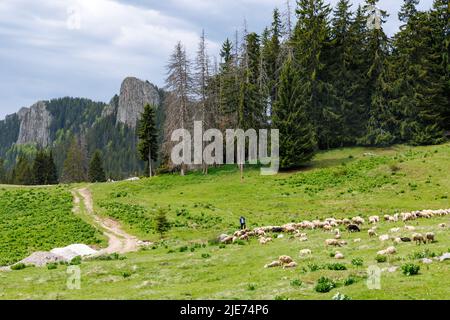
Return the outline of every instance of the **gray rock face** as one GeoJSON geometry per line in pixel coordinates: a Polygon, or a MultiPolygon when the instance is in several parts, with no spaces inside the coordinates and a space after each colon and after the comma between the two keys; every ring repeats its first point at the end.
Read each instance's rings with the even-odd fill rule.
{"type": "Polygon", "coordinates": [[[47,147],[50,142],[50,130],[49,130],[52,119],[51,114],[47,110],[47,105],[43,102],[38,102],[29,108],[22,108],[18,113],[19,118],[20,122],[20,129],[17,144],[28,144],[32,143],[37,144],[43,147],[47,147]]]}
{"type": "Polygon", "coordinates": [[[123,123],[135,129],[138,120],[139,120],[144,109],[144,105],[148,103],[158,107],[160,103],[160,98],[159,93],[156,87],[150,83],[132,77],[128,77],[123,81],[120,92],[119,100],[119,104],[117,112],[117,123],[123,123]]]}

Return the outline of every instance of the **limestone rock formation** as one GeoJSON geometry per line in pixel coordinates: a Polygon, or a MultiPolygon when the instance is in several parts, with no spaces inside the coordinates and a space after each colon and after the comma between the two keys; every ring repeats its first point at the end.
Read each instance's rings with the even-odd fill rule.
{"type": "Polygon", "coordinates": [[[50,127],[52,120],[52,115],[48,112],[46,104],[43,102],[38,102],[29,108],[22,108],[18,113],[20,124],[19,136],[18,137],[17,144],[36,144],[42,147],[47,147],[50,142],[50,127]]]}
{"type": "Polygon", "coordinates": [[[160,96],[156,87],[147,81],[143,81],[133,77],[128,77],[123,81],[120,92],[118,109],[117,112],[117,123],[122,123],[127,125],[130,127],[135,128],[138,121],[144,109],[145,104],[148,103],[152,104],[158,107],[160,104],[160,96]]]}

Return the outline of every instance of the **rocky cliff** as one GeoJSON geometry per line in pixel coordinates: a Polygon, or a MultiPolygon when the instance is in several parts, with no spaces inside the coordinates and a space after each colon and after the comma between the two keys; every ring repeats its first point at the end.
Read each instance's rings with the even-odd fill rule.
{"type": "MultiPolygon", "coordinates": [[[[72,136],[85,139],[87,151],[90,153],[96,150],[102,151],[106,169],[112,177],[125,177],[131,174],[135,175],[142,170],[144,164],[140,161],[136,148],[137,140],[135,130],[138,121],[146,103],[154,104],[161,111],[162,92],[149,82],[130,77],[123,81],[119,95],[115,95],[108,104],[87,99],[66,97],[45,101],[40,101],[28,108],[23,108],[15,114],[11,115],[0,121],[0,158],[6,160],[9,169],[14,165],[18,154],[25,152],[32,158],[30,151],[37,147],[51,148],[54,152],[55,162],[60,172],[65,159],[67,148],[71,142],[72,136]]],[[[156,120],[162,122],[164,118],[160,117],[156,120]]]]}
{"type": "Polygon", "coordinates": [[[42,147],[47,147],[50,143],[50,126],[52,121],[52,117],[46,106],[45,102],[38,102],[29,108],[22,108],[18,113],[20,124],[19,136],[18,137],[17,144],[36,144],[42,147]]]}
{"type": "Polygon", "coordinates": [[[117,114],[117,123],[122,123],[127,125],[130,127],[135,128],[138,120],[144,109],[145,104],[149,103],[159,107],[161,98],[157,88],[149,82],[140,80],[132,77],[128,77],[123,81],[120,92],[117,114]]]}

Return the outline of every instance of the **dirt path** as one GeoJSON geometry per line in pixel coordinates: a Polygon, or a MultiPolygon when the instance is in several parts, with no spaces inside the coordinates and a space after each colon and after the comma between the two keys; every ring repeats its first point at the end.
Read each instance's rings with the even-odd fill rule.
{"type": "Polygon", "coordinates": [[[73,192],[75,205],[74,212],[79,212],[80,199],[78,195],[80,195],[85,206],[87,214],[92,217],[95,223],[99,227],[104,231],[104,235],[108,238],[108,247],[104,249],[100,250],[99,254],[125,253],[137,251],[139,247],[137,238],[125,232],[121,227],[119,223],[109,218],[105,218],[95,215],[93,204],[92,193],[86,188],[80,189],[73,192]]]}

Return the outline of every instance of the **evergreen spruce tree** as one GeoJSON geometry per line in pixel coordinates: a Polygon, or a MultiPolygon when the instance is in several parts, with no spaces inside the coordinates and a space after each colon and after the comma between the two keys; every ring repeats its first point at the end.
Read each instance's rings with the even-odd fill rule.
{"type": "Polygon", "coordinates": [[[260,61],[261,56],[260,39],[256,33],[251,33],[246,36],[245,57],[244,59],[245,63],[243,73],[243,78],[240,89],[238,113],[238,126],[241,128],[246,130],[250,128],[257,130],[265,126],[267,118],[266,115],[266,108],[260,85],[261,68],[260,61]]]}
{"type": "Polygon", "coordinates": [[[440,98],[439,81],[433,78],[433,72],[431,68],[433,64],[432,59],[433,55],[430,34],[429,14],[424,12],[417,12],[414,1],[405,0],[402,10],[399,14],[399,18],[405,23],[394,39],[395,50],[392,57],[392,64],[394,79],[391,84],[395,93],[391,102],[401,123],[400,128],[401,141],[415,145],[433,144],[443,142],[443,130],[440,125],[441,115],[435,104],[440,98]]]}
{"type": "Polygon", "coordinates": [[[25,156],[21,154],[19,156],[15,166],[12,172],[11,181],[13,184],[20,185],[29,185],[33,184],[33,174],[29,161],[25,156]]]}
{"type": "Polygon", "coordinates": [[[233,45],[229,39],[226,39],[221,49],[220,54],[222,61],[220,65],[219,78],[219,110],[223,118],[222,123],[218,124],[223,130],[237,125],[237,109],[239,102],[239,79],[237,65],[237,56],[233,55],[233,45]]]}
{"type": "Polygon", "coordinates": [[[279,78],[281,62],[281,40],[283,29],[281,18],[281,15],[278,9],[275,9],[273,13],[273,19],[271,28],[266,30],[262,37],[262,55],[264,72],[268,79],[267,84],[269,95],[270,103],[274,103],[277,98],[277,86],[279,78]]]}
{"type": "Polygon", "coordinates": [[[329,5],[325,5],[323,0],[299,0],[297,3],[297,11],[298,21],[294,31],[292,42],[294,48],[295,58],[298,63],[301,80],[300,99],[303,103],[308,113],[315,128],[319,146],[322,149],[327,149],[339,143],[335,138],[335,134],[341,125],[340,102],[337,96],[333,85],[328,82],[326,69],[327,61],[326,53],[329,49],[330,43],[330,33],[328,21],[331,10],[329,5]]]}
{"type": "Polygon", "coordinates": [[[58,174],[53,155],[53,154],[52,150],[47,154],[46,159],[45,171],[46,173],[46,183],[44,184],[53,185],[58,184],[58,174]]]}
{"type": "Polygon", "coordinates": [[[86,161],[82,147],[77,139],[73,138],[64,163],[61,179],[62,183],[78,183],[82,182],[87,181],[87,171],[85,165],[86,161]]]}
{"type": "Polygon", "coordinates": [[[139,142],[138,147],[140,158],[148,163],[148,173],[151,178],[153,174],[153,169],[152,162],[157,160],[158,146],[158,133],[156,123],[155,107],[148,104],[146,104],[144,108],[144,112],[141,119],[139,128],[138,133],[139,142]]]}
{"type": "Polygon", "coordinates": [[[162,209],[159,209],[155,218],[155,228],[156,232],[160,234],[161,238],[163,238],[164,234],[168,232],[170,230],[171,226],[170,222],[168,220],[167,216],[167,212],[166,210],[161,208],[162,209]]]}
{"type": "Polygon", "coordinates": [[[100,151],[97,150],[94,154],[90,162],[89,169],[88,173],[89,181],[93,183],[104,182],[106,182],[106,176],[105,172],[103,168],[103,162],[102,160],[100,151]]]}
{"type": "Polygon", "coordinates": [[[38,185],[45,185],[47,181],[46,180],[46,155],[45,151],[41,150],[38,150],[35,157],[32,167],[33,180],[33,184],[38,185]]]}
{"type": "Polygon", "coordinates": [[[7,182],[6,179],[6,170],[4,165],[4,161],[1,157],[0,160],[0,184],[3,184],[7,182]]]}
{"type": "Polygon", "coordinates": [[[294,168],[299,166],[310,160],[313,156],[316,149],[315,133],[314,128],[308,116],[306,106],[302,103],[300,91],[301,89],[300,77],[291,54],[285,62],[280,77],[280,81],[278,91],[278,97],[273,108],[273,128],[278,129],[280,133],[280,166],[284,169],[294,168]]]}
{"type": "Polygon", "coordinates": [[[367,74],[368,78],[368,85],[367,89],[370,95],[368,103],[368,110],[369,118],[365,136],[360,141],[363,145],[376,146],[388,146],[398,141],[398,122],[389,102],[389,71],[387,67],[389,48],[389,42],[387,37],[383,30],[382,26],[388,14],[384,11],[380,10],[376,7],[378,0],[367,0],[364,9],[368,20],[371,15],[374,21],[372,28],[368,32],[367,53],[371,63],[367,74]]]}

